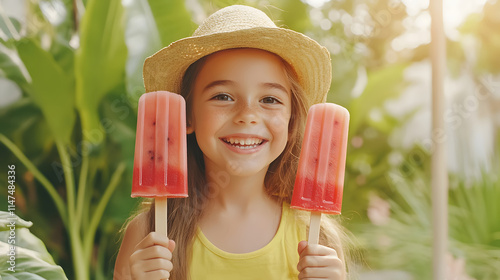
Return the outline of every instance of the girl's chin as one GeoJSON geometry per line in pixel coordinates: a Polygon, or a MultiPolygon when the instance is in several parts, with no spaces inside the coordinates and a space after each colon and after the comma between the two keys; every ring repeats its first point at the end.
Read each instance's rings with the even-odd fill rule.
{"type": "Polygon", "coordinates": [[[251,160],[227,160],[224,166],[220,166],[218,169],[230,176],[247,177],[258,175],[262,173],[266,174],[269,165],[264,166],[256,162],[251,164],[251,160]]]}
{"type": "Polygon", "coordinates": [[[226,170],[229,174],[233,176],[248,177],[257,175],[263,172],[263,173],[267,172],[267,170],[269,166],[263,166],[265,167],[259,166],[252,166],[247,163],[242,164],[238,162],[228,162],[227,167],[226,165],[226,170]]]}
{"type": "Polygon", "coordinates": [[[229,176],[248,177],[257,175],[262,173],[266,173],[270,165],[262,165],[258,159],[243,159],[239,160],[231,159],[226,159],[222,166],[212,161],[205,156],[204,158],[206,170],[214,171],[221,176],[225,177],[229,176]]]}

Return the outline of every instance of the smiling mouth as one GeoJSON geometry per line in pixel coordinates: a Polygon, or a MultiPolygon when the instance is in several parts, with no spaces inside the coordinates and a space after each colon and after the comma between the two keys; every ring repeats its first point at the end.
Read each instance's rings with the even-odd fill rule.
{"type": "Polygon", "coordinates": [[[241,149],[250,149],[255,148],[263,144],[266,140],[258,138],[241,138],[231,137],[229,138],[220,138],[221,140],[227,144],[232,146],[233,147],[241,149]]]}

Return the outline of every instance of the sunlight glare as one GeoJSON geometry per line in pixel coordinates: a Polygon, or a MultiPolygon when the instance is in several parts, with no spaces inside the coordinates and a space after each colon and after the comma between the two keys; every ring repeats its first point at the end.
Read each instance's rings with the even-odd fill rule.
{"type": "Polygon", "coordinates": [[[330,0],[304,0],[306,1],[302,1],[308,4],[313,7],[318,8],[322,7],[325,3],[330,2],[330,0]]]}

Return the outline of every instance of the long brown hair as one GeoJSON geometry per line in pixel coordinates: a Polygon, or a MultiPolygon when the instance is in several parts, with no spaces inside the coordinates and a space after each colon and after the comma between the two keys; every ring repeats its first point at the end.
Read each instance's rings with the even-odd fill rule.
{"type": "MultiPolygon", "coordinates": [[[[174,252],[172,261],[174,265],[170,279],[175,280],[184,280],[189,279],[189,264],[191,260],[192,245],[197,229],[197,225],[207,201],[213,196],[213,190],[206,180],[203,154],[196,141],[195,133],[187,135],[188,167],[188,199],[168,199],[168,220],[169,238],[176,241],[176,248],[174,252]]],[[[292,110],[288,130],[288,141],[282,153],[270,164],[264,182],[267,193],[281,205],[284,202],[290,203],[292,194],[301,146],[307,111],[310,105],[300,85],[294,70],[288,63],[282,59],[286,74],[291,84],[291,92],[292,110]]],[[[186,112],[188,124],[191,116],[194,83],[207,57],[204,57],[192,64],[185,72],[181,86],[180,93],[185,99],[187,105],[186,112]]],[[[323,219],[320,243],[336,249],[340,258],[344,260],[343,250],[341,245],[343,237],[338,234],[344,232],[335,220],[323,219]]],[[[149,231],[154,231],[154,201],[148,210],[149,231]]],[[[301,211],[295,211],[296,217],[307,225],[308,215],[301,211]]]]}

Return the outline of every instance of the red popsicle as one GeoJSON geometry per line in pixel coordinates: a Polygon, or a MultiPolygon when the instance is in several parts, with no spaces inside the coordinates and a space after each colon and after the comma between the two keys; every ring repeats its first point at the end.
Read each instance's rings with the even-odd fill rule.
{"type": "Polygon", "coordinates": [[[187,158],[186,135],[185,102],[183,97],[174,93],[163,91],[144,93],[139,100],[133,176],[132,197],[150,197],[155,198],[155,217],[156,231],[166,234],[166,205],[167,197],[187,197],[187,158]]]}
{"type": "Polygon", "coordinates": [[[305,133],[301,151],[292,200],[291,207],[311,211],[311,224],[309,234],[309,243],[317,243],[319,236],[319,224],[321,217],[321,213],[330,214],[340,214],[341,210],[344,178],[348,135],[349,113],[344,107],[331,103],[322,103],[311,106],[308,113],[305,133]]]}

